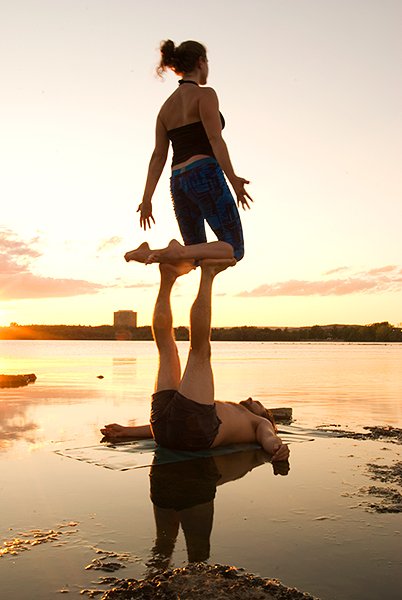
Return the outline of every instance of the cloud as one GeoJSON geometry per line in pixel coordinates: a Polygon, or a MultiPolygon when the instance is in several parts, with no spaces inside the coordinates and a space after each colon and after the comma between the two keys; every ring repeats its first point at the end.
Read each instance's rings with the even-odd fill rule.
{"type": "Polygon", "coordinates": [[[346,266],[342,266],[342,267],[335,268],[328,271],[324,273],[325,277],[327,275],[333,275],[333,274],[348,270],[350,268],[346,266]]]}
{"type": "Polygon", "coordinates": [[[237,294],[238,297],[267,297],[290,296],[343,296],[358,293],[370,293],[393,292],[402,291],[402,280],[401,273],[396,266],[388,266],[374,269],[345,278],[312,281],[300,280],[291,280],[269,284],[263,284],[250,291],[243,291],[237,294]]]}
{"type": "Polygon", "coordinates": [[[31,269],[32,262],[42,254],[34,247],[39,242],[39,238],[34,238],[28,242],[19,239],[14,232],[4,228],[0,233],[0,300],[7,300],[54,297],[68,297],[86,294],[94,294],[107,286],[100,284],[83,280],[50,278],[34,274],[31,269]]]}
{"type": "Polygon", "coordinates": [[[154,287],[158,285],[157,283],[152,283],[138,282],[140,283],[128,284],[130,285],[124,284],[122,287],[129,289],[134,288],[150,288],[154,287]]]}
{"type": "Polygon", "coordinates": [[[2,229],[0,232],[0,274],[14,275],[20,273],[27,272],[29,263],[34,259],[40,257],[41,253],[33,247],[38,242],[38,238],[34,238],[28,243],[17,238],[11,230],[7,229],[2,229]]]}
{"type": "Polygon", "coordinates": [[[3,229],[0,232],[0,254],[10,254],[19,258],[36,258],[42,255],[33,247],[38,241],[38,237],[34,238],[28,243],[18,239],[12,231],[8,229],[3,229]]]}
{"type": "Polygon", "coordinates": [[[123,277],[115,277],[114,284],[111,284],[107,287],[115,287],[119,288],[130,289],[134,288],[135,289],[150,288],[158,286],[160,282],[146,282],[142,281],[131,283],[127,283],[127,276],[123,277]]]}
{"type": "Polygon", "coordinates": [[[390,265],[379,268],[372,269],[366,273],[369,275],[376,275],[384,273],[388,273],[397,270],[397,266],[393,265],[390,265]]]}
{"type": "Polygon", "coordinates": [[[22,273],[11,277],[0,275],[0,300],[6,300],[29,299],[38,298],[61,297],[68,297],[96,293],[107,286],[83,280],[49,278],[35,275],[31,273],[22,273]]]}
{"type": "Polygon", "coordinates": [[[6,255],[0,253],[0,275],[14,275],[20,273],[27,272],[27,267],[24,265],[17,262],[6,255]]]}
{"type": "Polygon", "coordinates": [[[122,238],[117,236],[113,236],[100,242],[98,246],[97,251],[101,251],[117,246],[122,242],[122,238]]]}

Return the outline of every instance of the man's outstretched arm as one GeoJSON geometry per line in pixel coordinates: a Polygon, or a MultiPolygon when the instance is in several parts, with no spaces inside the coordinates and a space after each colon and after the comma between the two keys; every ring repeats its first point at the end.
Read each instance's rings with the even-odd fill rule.
{"type": "Polygon", "coordinates": [[[283,461],[288,459],[290,453],[287,445],[283,443],[273,430],[272,424],[268,421],[261,421],[256,428],[256,437],[257,441],[263,448],[266,452],[272,456],[272,461],[283,461]]]}
{"type": "Polygon", "coordinates": [[[108,438],[120,438],[143,439],[148,439],[153,437],[151,429],[150,424],[135,426],[124,426],[114,423],[113,424],[109,424],[100,430],[103,435],[108,438]]]}

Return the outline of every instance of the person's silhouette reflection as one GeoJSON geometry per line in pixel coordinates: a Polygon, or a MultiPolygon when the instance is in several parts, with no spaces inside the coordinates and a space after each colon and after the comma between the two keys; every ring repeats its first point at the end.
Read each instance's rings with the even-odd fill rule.
{"type": "MultiPolygon", "coordinates": [[[[261,448],[234,454],[223,455],[161,465],[154,464],[151,468],[150,477],[150,493],[153,504],[156,528],[156,537],[151,559],[147,563],[151,575],[168,569],[181,525],[184,534],[189,562],[203,562],[209,559],[210,551],[210,535],[212,530],[214,510],[214,501],[217,486],[242,477],[254,468],[267,462],[267,455],[261,448]]],[[[289,461],[273,463],[275,474],[287,475],[289,471],[289,461]]]]}

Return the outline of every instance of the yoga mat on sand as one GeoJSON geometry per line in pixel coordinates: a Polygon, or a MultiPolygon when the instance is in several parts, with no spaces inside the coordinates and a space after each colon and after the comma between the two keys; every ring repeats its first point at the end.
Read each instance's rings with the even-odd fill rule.
{"type": "MultiPolygon", "coordinates": [[[[260,448],[259,444],[235,444],[196,452],[171,450],[166,448],[158,447],[152,439],[117,443],[107,443],[84,447],[60,449],[56,450],[56,454],[110,469],[122,471],[146,467],[156,464],[166,464],[214,456],[236,453],[260,448]]],[[[293,442],[312,441],[312,439],[300,434],[294,434],[287,429],[279,432],[284,442],[288,443],[293,442]]]]}

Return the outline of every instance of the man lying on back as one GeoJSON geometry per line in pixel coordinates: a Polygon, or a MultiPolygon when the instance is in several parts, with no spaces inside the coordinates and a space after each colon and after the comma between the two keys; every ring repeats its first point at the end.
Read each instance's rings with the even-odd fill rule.
{"type": "Polygon", "coordinates": [[[212,283],[217,274],[234,264],[234,260],[209,259],[201,262],[201,277],[199,290],[190,314],[190,350],[185,370],[182,378],[178,352],[173,333],[170,299],[172,288],[178,277],[194,269],[194,263],[160,264],[161,281],[153,316],[153,335],[159,351],[159,362],[155,390],[152,399],[150,424],[139,426],[123,426],[112,423],[100,430],[108,439],[125,438],[154,438],[158,445],[174,449],[194,451],[237,443],[258,443],[276,461],[288,460],[289,449],[278,436],[272,415],[260,402],[249,399],[240,403],[215,401],[210,342],[212,283]]]}

